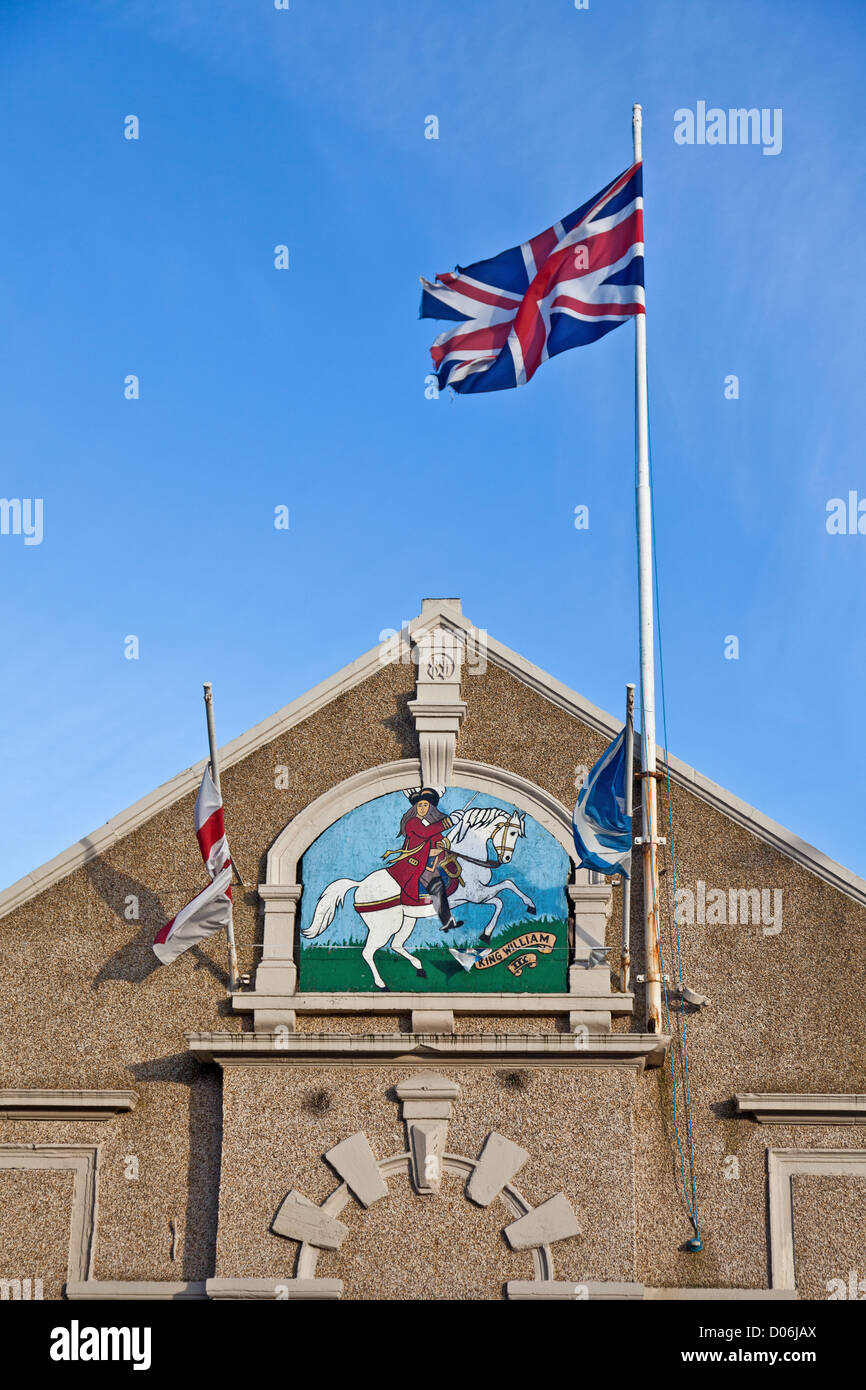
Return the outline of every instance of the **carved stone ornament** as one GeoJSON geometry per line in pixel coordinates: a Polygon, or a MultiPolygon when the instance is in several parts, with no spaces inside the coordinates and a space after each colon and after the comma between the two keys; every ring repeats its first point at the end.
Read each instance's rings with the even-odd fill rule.
{"type": "Polygon", "coordinates": [[[457,737],[467,707],[461,696],[462,643],[456,634],[443,626],[417,633],[414,639],[414,653],[417,664],[416,698],[408,703],[414,721],[419,743],[423,783],[432,786],[446,786],[451,780],[457,737]]]}
{"type": "MultiPolygon", "coordinates": [[[[295,1278],[281,1282],[285,1298],[336,1299],[344,1292],[341,1280],[316,1278],[315,1271],[320,1250],[338,1250],[351,1230],[338,1216],[353,1199],[364,1208],[389,1196],[388,1178],[407,1175],[419,1196],[436,1196],[446,1175],[458,1176],[465,1181],[467,1223],[471,1222],[472,1205],[486,1208],[499,1198],[510,1217],[501,1232],[511,1250],[531,1250],[535,1278],[530,1283],[515,1281],[507,1286],[506,1297],[562,1297],[554,1273],[551,1244],[580,1235],[580,1227],[569,1200],[560,1192],[534,1208],[512,1184],[512,1179],[531,1158],[527,1150],[493,1130],[487,1135],[477,1159],[447,1153],[446,1142],[453,1104],[459,1100],[460,1085],[433,1072],[419,1072],[395,1086],[407,1133],[408,1151],[377,1160],[365,1133],[352,1134],[322,1156],[343,1181],[318,1207],[297,1190],[290,1190],[275,1215],[271,1229],[275,1235],[297,1241],[299,1248],[295,1278]]],[[[273,1280],[253,1281],[264,1289],[272,1288],[273,1280]]],[[[256,1288],[243,1296],[268,1296],[256,1288]]]]}

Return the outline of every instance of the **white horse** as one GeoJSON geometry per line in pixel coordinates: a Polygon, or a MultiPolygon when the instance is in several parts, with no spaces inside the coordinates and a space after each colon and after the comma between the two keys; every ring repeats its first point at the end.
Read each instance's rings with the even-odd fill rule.
{"type": "MultiPolygon", "coordinates": [[[[436,916],[432,902],[413,907],[401,904],[399,887],[386,869],[377,869],[361,880],[337,879],[324,889],[317,903],[311,924],[301,934],[308,939],[318,937],[330,926],[347,896],[354,891],[354,904],[369,933],[361,955],[371,971],[376,987],[384,992],[389,989],[375,965],[374,954],[390,942],[390,948],[409,962],[422,978],[427,978],[422,963],[406,949],[406,943],[419,918],[436,916]]],[[[460,859],[463,882],[449,900],[452,906],[465,902],[492,903],[495,910],[483,933],[483,939],[490,940],[502,906],[497,894],[507,887],[516,893],[534,916],[535,906],[510,879],[493,886],[490,881],[494,868],[511,860],[517,839],[525,834],[523,814],[489,806],[450,813],[454,826],[446,837],[460,859]],[[497,856],[494,861],[487,858],[486,846],[490,840],[497,856]]]]}
{"type": "Polygon", "coordinates": [[[501,808],[478,807],[468,809],[453,816],[457,824],[447,835],[450,847],[460,861],[463,881],[449,900],[452,909],[464,903],[493,905],[493,913],[482,933],[482,941],[491,940],[503,907],[500,894],[506,890],[513,892],[524,904],[529,915],[536,915],[536,908],[532,900],[509,878],[492,883],[492,874],[496,868],[511,861],[518,838],[525,837],[525,816],[519,812],[508,813],[501,808]],[[491,860],[487,856],[486,845],[489,840],[497,857],[491,860]]]}

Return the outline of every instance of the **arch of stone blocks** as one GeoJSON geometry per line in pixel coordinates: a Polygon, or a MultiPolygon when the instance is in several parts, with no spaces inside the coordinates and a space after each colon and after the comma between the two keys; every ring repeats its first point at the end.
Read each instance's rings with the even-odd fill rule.
{"type": "MultiPolygon", "coordinates": [[[[338,1249],[350,1229],[337,1218],[353,1198],[364,1209],[389,1195],[387,1179],[406,1173],[420,1197],[438,1191],[443,1173],[465,1178],[467,1201],[484,1208],[499,1197],[512,1220],[502,1230],[511,1249],[531,1251],[534,1270],[533,1287],[554,1286],[555,1278],[551,1244],[580,1235],[579,1225],[568,1199],[561,1192],[534,1208],[510,1180],[530,1157],[527,1151],[491,1130],[477,1159],[445,1152],[431,1165],[443,1119],[415,1115],[404,1097],[404,1114],[411,1144],[408,1151],[377,1160],[363,1131],[352,1135],[323,1156],[344,1180],[318,1207],[294,1189],[287,1195],[271,1225],[275,1234],[299,1241],[295,1280],[287,1281],[287,1296],[316,1297],[315,1285],[323,1284],[322,1297],[339,1297],[343,1287],[337,1281],[316,1279],[316,1266],[322,1249],[338,1249]]],[[[419,1101],[414,1106],[420,1110],[427,1102],[419,1101]]]]}

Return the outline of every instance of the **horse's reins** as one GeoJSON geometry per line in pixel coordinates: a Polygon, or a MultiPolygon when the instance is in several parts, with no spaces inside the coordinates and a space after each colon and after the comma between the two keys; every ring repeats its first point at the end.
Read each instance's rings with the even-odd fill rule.
{"type": "Polygon", "coordinates": [[[505,839],[508,828],[512,820],[511,815],[498,832],[502,838],[502,845],[497,845],[495,835],[490,837],[498,856],[495,860],[487,859],[482,860],[457,851],[449,846],[451,854],[457,858],[477,866],[495,868],[500,866],[503,862],[501,854],[505,847],[505,839]]]}

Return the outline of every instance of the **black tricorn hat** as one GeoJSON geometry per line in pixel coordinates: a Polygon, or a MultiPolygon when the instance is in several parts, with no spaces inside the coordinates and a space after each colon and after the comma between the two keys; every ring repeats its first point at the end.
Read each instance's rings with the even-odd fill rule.
{"type": "Polygon", "coordinates": [[[409,798],[411,805],[416,805],[419,801],[424,800],[429,802],[438,807],[440,797],[438,792],[431,788],[421,788],[420,790],[412,794],[409,798]]]}

